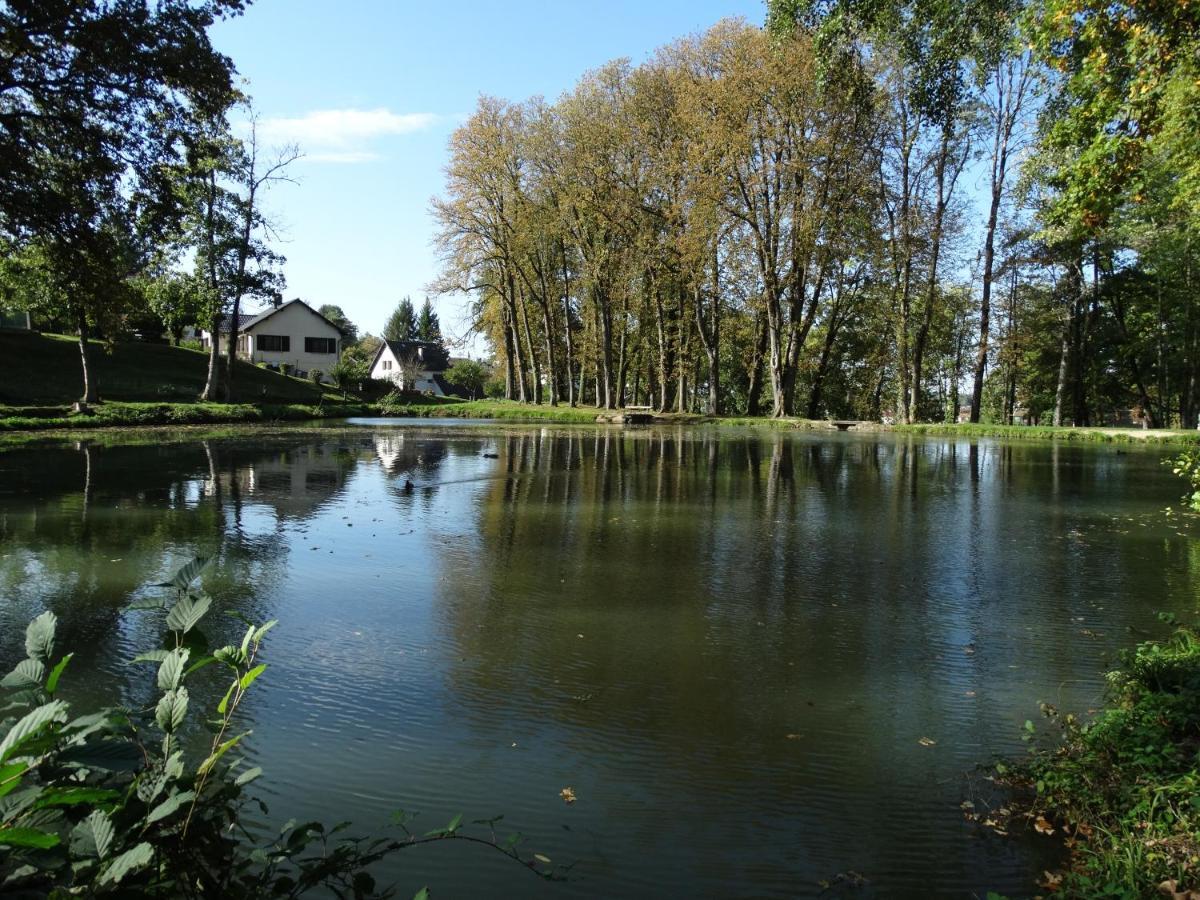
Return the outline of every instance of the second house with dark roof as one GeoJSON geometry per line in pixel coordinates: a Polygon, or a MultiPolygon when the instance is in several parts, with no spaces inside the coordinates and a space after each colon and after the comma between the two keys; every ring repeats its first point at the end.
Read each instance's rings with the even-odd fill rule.
{"type": "Polygon", "coordinates": [[[401,391],[433,394],[437,396],[444,396],[452,392],[442,376],[448,365],[448,353],[439,343],[416,340],[397,341],[383,340],[371,364],[370,375],[373,379],[391,382],[401,391]]]}
{"type": "MultiPolygon", "coordinates": [[[[305,377],[318,370],[324,381],[329,381],[329,373],[338,360],[342,349],[343,335],[339,328],[303,301],[296,298],[257,314],[240,316],[237,352],[239,358],[277,368],[287,367],[290,374],[305,377]]],[[[220,351],[227,352],[230,330],[230,316],[224,316],[220,324],[220,351]]],[[[201,333],[201,344],[207,351],[211,346],[212,335],[206,331],[201,333]]]]}

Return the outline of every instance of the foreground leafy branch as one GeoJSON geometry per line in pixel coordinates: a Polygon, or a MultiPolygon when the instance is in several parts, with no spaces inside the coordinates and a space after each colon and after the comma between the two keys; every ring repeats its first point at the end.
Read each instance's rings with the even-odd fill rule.
{"type": "Polygon", "coordinates": [[[501,818],[472,822],[483,834],[467,833],[460,814],[445,827],[420,834],[409,829],[414,815],[399,811],[393,819],[394,837],[349,837],[349,824],[288,823],[268,840],[248,829],[244,812],[251,801],[266,815],[266,804],[248,797],[245,789],[263,772],[247,765],[234,752],[251,731],[238,729],[238,712],[250,689],[268,668],[259,658],[264,638],[277,622],[250,623],[240,643],[211,649],[197,626],[212,609],[212,598],[192,587],[207,562],[198,557],[162,585],[166,596],[135,602],[132,606],[163,617],[165,646],[139,654],[132,662],[155,666],[156,701],[140,709],[110,708],[77,716],[57,693],[73,654],[56,655],[56,616],[48,610],[30,623],[26,633],[26,657],[0,683],[9,692],[0,714],[0,894],[6,897],[122,894],[154,897],[293,898],[318,889],[342,897],[367,898],[393,896],[394,888],[377,886],[368,868],[397,851],[439,841],[458,840],[489,847],[545,879],[562,879],[567,871],[540,854],[522,855],[520,833],[499,841],[495,829],[501,818]],[[229,684],[211,719],[190,723],[188,679],[209,666],[219,667],[229,684]],[[190,758],[198,724],[213,732],[199,763],[190,758]]]}
{"type": "Polygon", "coordinates": [[[1145,642],[1123,656],[1120,668],[1108,674],[1109,705],[1087,724],[1046,704],[1042,710],[1058,731],[1059,741],[1035,749],[1031,759],[1015,768],[999,765],[1000,779],[1014,789],[1013,818],[1029,820],[1040,833],[1063,835],[1071,853],[1069,871],[1048,877],[1049,884],[1065,895],[1094,898],[1127,898],[1153,896],[1192,898],[1200,896],[1200,634],[1191,627],[1179,626],[1169,640],[1145,642]]]}

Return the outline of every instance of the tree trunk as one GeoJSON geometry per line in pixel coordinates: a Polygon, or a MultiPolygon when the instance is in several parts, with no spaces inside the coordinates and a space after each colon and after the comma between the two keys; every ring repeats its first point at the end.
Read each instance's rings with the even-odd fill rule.
{"type": "Polygon", "coordinates": [[[763,376],[763,371],[767,342],[767,334],[765,318],[760,310],[755,314],[755,340],[752,358],[749,370],[746,416],[755,417],[761,415],[761,399],[763,376]]]}
{"type": "Polygon", "coordinates": [[[209,352],[208,366],[205,386],[200,396],[200,400],[204,402],[213,402],[217,399],[218,387],[220,379],[220,360],[219,341],[220,313],[212,315],[209,325],[209,330],[211,341],[209,352]]]}
{"type": "Polygon", "coordinates": [[[89,329],[87,324],[86,315],[80,306],[76,311],[76,322],[78,334],[82,374],[82,385],[83,389],[80,401],[84,405],[98,402],[98,387],[92,370],[90,350],[88,340],[89,329]]]}

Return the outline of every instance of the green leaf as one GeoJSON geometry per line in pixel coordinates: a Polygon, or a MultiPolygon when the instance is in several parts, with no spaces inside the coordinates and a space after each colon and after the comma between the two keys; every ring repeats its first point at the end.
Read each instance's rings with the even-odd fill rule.
{"type": "Polygon", "coordinates": [[[166,582],[156,585],[162,587],[174,587],[181,591],[186,591],[191,584],[201,573],[211,560],[211,557],[197,555],[190,561],[177,570],[166,582]]]}
{"type": "Polygon", "coordinates": [[[74,653],[69,653],[62,657],[52,670],[46,684],[46,690],[49,695],[53,695],[57,689],[58,683],[63,673],[73,657],[74,653]]]}
{"type": "Polygon", "coordinates": [[[26,632],[26,654],[31,659],[47,661],[53,650],[57,622],[57,618],[53,612],[47,610],[30,622],[26,632]]]}
{"type": "Polygon", "coordinates": [[[212,754],[201,764],[197,770],[197,775],[203,775],[210,771],[221,757],[244,738],[252,732],[246,731],[221,744],[216,751],[212,754]]]}
{"type": "Polygon", "coordinates": [[[142,767],[144,760],[142,753],[135,744],[124,740],[107,740],[105,741],[90,741],[82,746],[70,747],[58,755],[59,760],[66,763],[72,763],[90,769],[97,769],[115,772],[135,772],[142,767]]]}
{"type": "Polygon", "coordinates": [[[185,633],[197,624],[208,611],[211,604],[211,598],[206,595],[199,595],[185,594],[179,598],[168,614],[166,621],[167,626],[170,630],[185,633]]]}
{"type": "Polygon", "coordinates": [[[38,659],[28,658],[19,663],[14,669],[0,680],[0,686],[12,689],[28,689],[41,687],[46,671],[44,663],[38,659]]]}
{"type": "Polygon", "coordinates": [[[259,664],[244,674],[240,680],[239,684],[242,690],[247,689],[267,668],[266,664],[259,664]]]}
{"type": "Polygon", "coordinates": [[[463,814],[460,813],[454,817],[446,828],[445,831],[450,834],[453,834],[457,831],[461,824],[463,819],[463,814]]]}
{"type": "Polygon", "coordinates": [[[183,805],[191,802],[196,796],[195,791],[187,791],[172,795],[152,810],[145,821],[147,826],[159,821],[171,815],[180,809],[183,805]]]}
{"type": "Polygon", "coordinates": [[[260,643],[267,632],[273,628],[278,624],[278,620],[273,619],[265,623],[255,630],[252,640],[256,644],[260,643]]]}
{"type": "Polygon", "coordinates": [[[414,896],[413,900],[428,900],[430,895],[427,887],[422,887],[414,896]]]}
{"type": "Polygon", "coordinates": [[[97,884],[102,885],[119,883],[126,875],[149,864],[153,858],[153,848],[149,843],[143,842],[115,858],[112,862],[100,875],[97,884]]]}
{"type": "Polygon", "coordinates": [[[62,701],[56,700],[33,710],[15,723],[0,744],[0,762],[4,761],[26,741],[51,723],[66,721],[68,705],[62,701]]]}
{"type": "Polygon", "coordinates": [[[144,652],[135,657],[131,662],[135,664],[142,662],[161,663],[173,652],[165,649],[159,649],[144,652]]]}
{"type": "Polygon", "coordinates": [[[235,780],[235,785],[239,786],[243,786],[251,782],[260,777],[263,771],[261,767],[256,766],[249,769],[237,776],[235,780]]]}
{"type": "Polygon", "coordinates": [[[116,791],[97,788],[78,787],[74,788],[46,788],[35,804],[35,808],[58,807],[66,807],[84,804],[96,805],[110,803],[120,798],[121,794],[116,791]]]}
{"type": "Polygon", "coordinates": [[[229,701],[233,693],[239,682],[236,681],[231,683],[228,689],[222,699],[217,706],[217,710],[220,715],[224,716],[227,711],[229,701]]]}
{"type": "Polygon", "coordinates": [[[215,657],[211,656],[205,656],[190,665],[183,673],[185,678],[194,672],[202,668],[215,662],[215,657]]]}
{"type": "Polygon", "coordinates": [[[101,810],[95,810],[73,828],[70,837],[70,848],[72,856],[102,859],[106,858],[112,846],[115,834],[115,830],[107,813],[101,810]]]}
{"type": "Polygon", "coordinates": [[[163,695],[156,707],[156,721],[160,727],[169,734],[175,732],[182,723],[185,717],[188,703],[188,693],[185,687],[181,686],[163,695]]]}
{"type": "Polygon", "coordinates": [[[28,769],[28,764],[22,761],[0,766],[0,797],[5,796],[21,784],[21,777],[28,769]]]}
{"type": "Polygon", "coordinates": [[[29,828],[14,827],[16,828],[0,828],[0,846],[21,847],[40,849],[46,849],[56,846],[60,843],[60,838],[56,835],[29,828]]]}
{"type": "Polygon", "coordinates": [[[170,652],[160,665],[157,677],[157,683],[160,690],[169,691],[176,689],[179,685],[182,677],[184,667],[190,655],[188,650],[180,648],[170,652]]]}

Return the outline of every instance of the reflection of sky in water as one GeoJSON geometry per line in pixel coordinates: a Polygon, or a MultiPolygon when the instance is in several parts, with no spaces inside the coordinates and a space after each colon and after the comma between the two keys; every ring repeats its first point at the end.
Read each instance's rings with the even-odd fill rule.
{"type": "MultiPolygon", "coordinates": [[[[219,608],[282,621],[267,645],[268,672],[247,706],[272,817],[348,818],[374,829],[397,807],[421,810],[420,828],[502,813],[541,853],[579,862],[568,885],[545,886],[486,854],[445,847],[405,855],[389,872],[408,890],[427,882],[447,895],[816,894],[818,881],[852,869],[867,876],[876,896],[962,895],[966,890],[1026,893],[1035,859],[1024,845],[981,836],[961,820],[960,802],[983,798],[965,775],[997,753],[1020,753],[1019,727],[1042,699],[1081,709],[1096,702],[1106,660],[1155,626],[1158,609],[1190,610],[1195,562],[1189,527],[1160,513],[1180,490],[1153,450],[1117,455],[1112,449],[710,430],[634,430],[370,421],[369,427],[301,430],[175,444],[5,451],[0,462],[0,662],[15,660],[22,624],[45,605],[62,616],[64,641],[77,650],[75,693],[144,700],[143,681],[124,661],[157,639],[153,619],[121,608],[193,552],[221,554],[204,580],[219,608]],[[569,808],[557,796],[569,784],[581,799],[569,808]]],[[[205,623],[221,641],[241,631],[237,621],[218,616],[205,623]]],[[[198,683],[197,696],[220,696],[219,685],[198,683]]]]}

